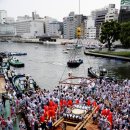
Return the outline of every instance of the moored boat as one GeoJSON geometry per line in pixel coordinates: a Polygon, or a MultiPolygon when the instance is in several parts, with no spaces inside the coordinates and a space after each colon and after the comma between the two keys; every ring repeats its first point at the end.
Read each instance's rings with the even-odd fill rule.
{"type": "Polygon", "coordinates": [[[68,54],[69,52],[67,50],[63,50],[63,54],[64,53],[68,54]]]}
{"type": "Polygon", "coordinates": [[[79,60],[72,60],[67,62],[68,67],[73,68],[79,67],[81,63],[82,65],[83,61],[82,59],[77,59],[79,60]]]}
{"type": "Polygon", "coordinates": [[[77,44],[73,46],[76,48],[79,49],[83,47],[82,45],[77,44]]]}
{"type": "Polygon", "coordinates": [[[8,69],[10,69],[10,65],[8,61],[8,58],[3,58],[3,62],[1,64],[2,69],[10,70],[8,69]]]}
{"type": "Polygon", "coordinates": [[[12,79],[12,82],[15,90],[17,93],[18,94],[25,92],[25,91],[34,90],[36,86],[36,81],[35,83],[34,79],[30,78],[32,77],[26,76],[23,74],[17,74],[19,75],[15,75],[12,79]]]}
{"type": "Polygon", "coordinates": [[[95,70],[91,67],[89,68],[88,69],[88,76],[89,76],[93,78],[98,78],[107,76],[107,70],[104,68],[99,68],[99,70],[95,70]]]}
{"type": "Polygon", "coordinates": [[[18,67],[24,67],[24,63],[20,62],[19,60],[15,58],[11,58],[10,60],[9,58],[9,63],[11,66],[18,67]]]}
{"type": "Polygon", "coordinates": [[[11,52],[7,54],[10,56],[18,56],[27,55],[27,53],[21,52],[11,52]]]}

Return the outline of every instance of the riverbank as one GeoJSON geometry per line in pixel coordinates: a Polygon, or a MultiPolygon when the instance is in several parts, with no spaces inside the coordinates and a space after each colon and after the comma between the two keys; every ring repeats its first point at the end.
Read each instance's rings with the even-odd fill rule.
{"type": "Polygon", "coordinates": [[[84,54],[94,56],[106,58],[117,59],[117,60],[130,61],[130,51],[96,51],[98,50],[94,51],[89,51],[85,50],[84,53],[84,54]]]}

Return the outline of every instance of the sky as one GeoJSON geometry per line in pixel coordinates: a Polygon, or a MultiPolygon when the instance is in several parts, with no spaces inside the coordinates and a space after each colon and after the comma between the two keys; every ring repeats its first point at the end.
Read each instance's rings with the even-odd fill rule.
{"type": "Polygon", "coordinates": [[[120,7],[120,1],[122,0],[4,0],[0,0],[0,10],[7,10],[7,13],[8,17],[14,17],[16,20],[17,16],[22,16],[27,15],[31,16],[32,12],[37,11],[35,12],[41,16],[39,17],[49,16],[53,18],[55,18],[60,21],[63,21],[63,17],[69,16],[67,15],[72,11],[73,11],[77,14],[79,14],[79,1],[80,1],[80,14],[86,15],[86,16],[90,15],[91,11],[97,9],[103,8],[103,7],[108,5],[111,4],[115,4],[117,9],[121,8],[120,7]]]}

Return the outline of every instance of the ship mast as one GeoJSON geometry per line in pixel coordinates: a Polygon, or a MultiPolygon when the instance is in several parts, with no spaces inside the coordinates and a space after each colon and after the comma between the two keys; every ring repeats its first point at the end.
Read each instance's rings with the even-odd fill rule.
{"type": "Polygon", "coordinates": [[[79,16],[80,14],[80,0],[79,1],[79,16]]]}
{"type": "Polygon", "coordinates": [[[79,3],[79,11],[78,22],[79,24],[77,28],[76,29],[76,35],[79,40],[81,36],[81,29],[80,16],[80,0],[79,1],[78,5],[79,3]]]}

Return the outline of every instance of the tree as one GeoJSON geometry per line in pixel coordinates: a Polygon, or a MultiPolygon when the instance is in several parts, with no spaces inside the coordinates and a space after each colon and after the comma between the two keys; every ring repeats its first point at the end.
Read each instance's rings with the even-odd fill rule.
{"type": "Polygon", "coordinates": [[[130,47],[130,22],[125,22],[127,23],[123,23],[122,22],[121,27],[120,40],[123,46],[126,48],[130,47]]]}
{"type": "Polygon", "coordinates": [[[108,46],[108,50],[110,51],[111,49],[112,43],[119,39],[120,33],[120,28],[121,28],[119,23],[116,21],[106,21],[108,22],[104,22],[101,27],[100,42],[104,44],[105,43],[107,42],[108,46]]]}

